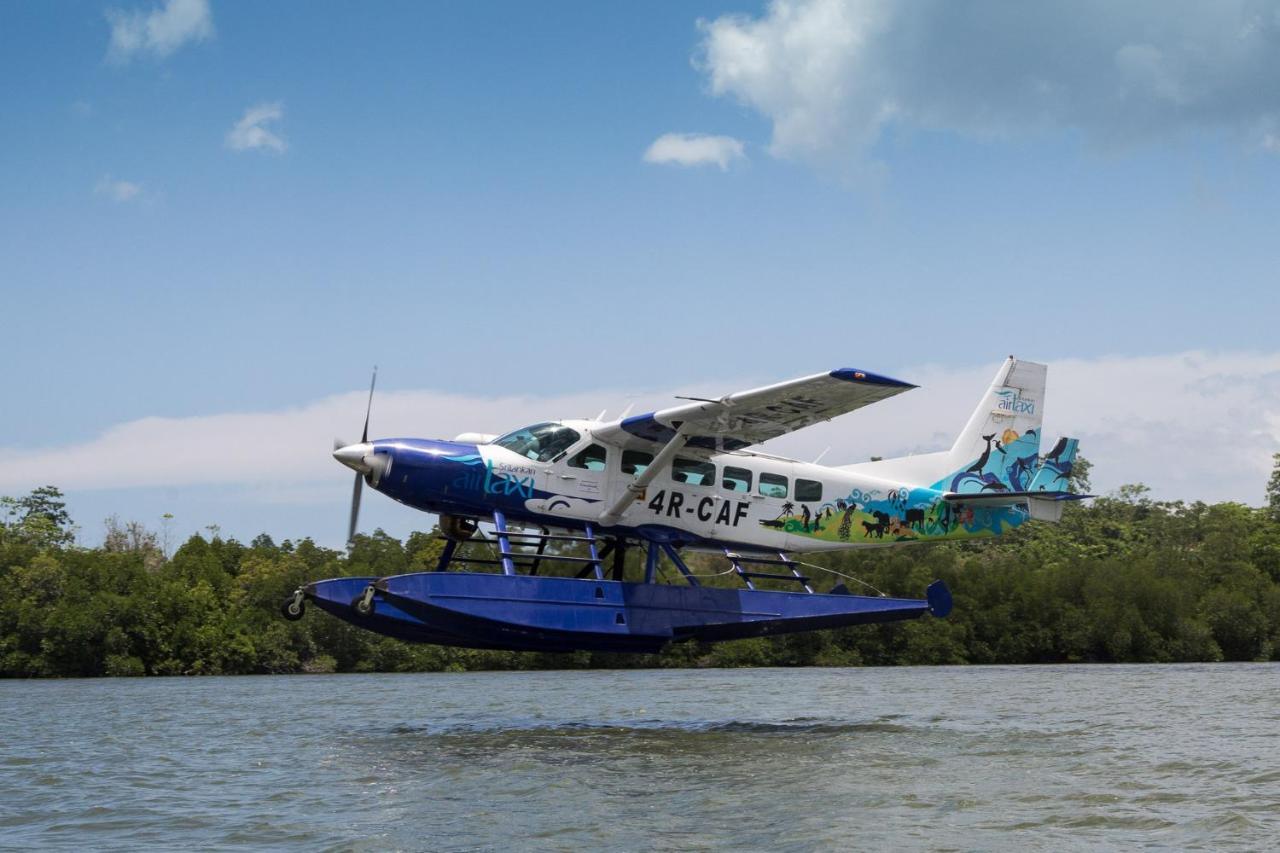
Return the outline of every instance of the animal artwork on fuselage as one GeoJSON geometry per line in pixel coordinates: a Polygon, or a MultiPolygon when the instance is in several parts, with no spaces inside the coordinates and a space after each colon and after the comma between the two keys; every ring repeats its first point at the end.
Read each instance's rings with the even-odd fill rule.
{"type": "Polygon", "coordinates": [[[773,519],[761,520],[761,525],[782,530],[792,535],[828,543],[879,544],[964,539],[998,535],[1025,522],[1029,515],[1020,507],[977,507],[945,501],[936,489],[904,487],[897,489],[850,490],[843,498],[815,505],[787,506],[784,513],[773,519]]]}
{"type": "MultiPolygon", "coordinates": [[[[842,498],[810,508],[806,506],[779,519],[791,534],[831,541],[857,541],[859,532],[863,541],[894,542],[928,541],[995,536],[1026,521],[1029,515],[1021,506],[979,507],[943,500],[943,493],[973,494],[1028,491],[1033,476],[1041,467],[1036,429],[1021,435],[1008,428],[998,438],[994,433],[982,436],[987,445],[980,457],[958,472],[942,479],[927,488],[904,486],[893,489],[854,489],[842,498]],[[834,530],[806,521],[807,515],[817,519],[834,512],[841,513],[841,522],[834,530]]],[[[1069,475],[1069,461],[1063,466],[1069,475]]]]}

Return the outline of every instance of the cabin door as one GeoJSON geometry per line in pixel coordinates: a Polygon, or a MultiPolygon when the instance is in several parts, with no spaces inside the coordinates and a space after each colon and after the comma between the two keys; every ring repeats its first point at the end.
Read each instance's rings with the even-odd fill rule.
{"type": "Polygon", "coordinates": [[[588,441],[573,448],[562,458],[555,462],[548,474],[547,490],[555,494],[598,504],[607,500],[610,494],[609,485],[610,455],[620,451],[592,441],[588,441]]]}

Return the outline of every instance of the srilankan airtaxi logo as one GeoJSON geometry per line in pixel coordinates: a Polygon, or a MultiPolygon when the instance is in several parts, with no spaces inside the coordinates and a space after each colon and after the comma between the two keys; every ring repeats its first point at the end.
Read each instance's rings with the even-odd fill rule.
{"type": "Polygon", "coordinates": [[[1007,412],[1017,415],[1033,415],[1035,411],[1036,401],[1022,396],[1020,392],[1014,389],[1005,389],[995,392],[999,399],[997,405],[999,411],[1007,412]]]}

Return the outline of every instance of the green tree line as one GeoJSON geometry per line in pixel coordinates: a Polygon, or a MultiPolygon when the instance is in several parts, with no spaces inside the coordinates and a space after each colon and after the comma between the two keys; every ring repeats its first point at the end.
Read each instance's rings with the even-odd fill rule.
{"type": "MultiPolygon", "coordinates": [[[[337,576],[384,576],[432,568],[442,545],[434,530],[399,540],[380,531],[357,537],[345,553],[304,541],[276,543],[264,533],[247,544],[217,534],[193,536],[168,556],[157,535],[138,524],[109,519],[101,547],[76,547],[73,527],[57,488],[43,487],[21,498],[0,498],[0,676],[12,677],[627,667],[858,665],[1089,662],[1154,662],[1280,659],[1280,458],[1277,454],[1266,506],[1151,500],[1145,486],[1125,486],[1112,495],[1068,508],[1060,525],[1032,523],[994,540],[860,551],[825,556],[817,562],[892,596],[919,597],[930,580],[941,577],[953,590],[955,607],[950,617],[722,643],[674,645],[660,655],[550,654],[468,650],[409,644],[363,631],[313,608],[302,621],[288,622],[278,613],[282,599],[307,581],[337,576]]],[[[711,574],[724,566],[698,557],[693,569],[711,574]]],[[[847,579],[814,577],[821,590],[847,579]]],[[[724,576],[706,582],[731,584],[724,576]]]]}

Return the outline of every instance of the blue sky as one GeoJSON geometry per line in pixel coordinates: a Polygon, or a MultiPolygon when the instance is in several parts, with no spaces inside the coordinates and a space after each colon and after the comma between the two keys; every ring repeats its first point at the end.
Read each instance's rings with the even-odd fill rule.
{"type": "MultiPolygon", "coordinates": [[[[1078,385],[1120,384],[1148,358],[1173,365],[1165,410],[1134,413],[1158,434],[1184,426],[1188,448],[1244,431],[1248,446],[1192,483],[1163,484],[1164,496],[1258,499],[1269,453],[1280,449],[1277,262],[1280,254],[1280,12],[1276,3],[1040,5],[1035,12],[978,2],[958,24],[951,4],[835,3],[495,4],[120,2],[7,4],[0,8],[0,338],[7,344],[7,415],[0,424],[0,493],[35,486],[30,461],[61,477],[90,542],[108,513],[150,521],[173,510],[183,532],[214,523],[243,538],[262,530],[336,543],[341,536],[346,476],[327,456],[331,431],[359,429],[358,391],[377,362],[385,392],[426,406],[424,394],[453,394],[451,415],[465,415],[468,400],[514,397],[513,419],[556,401],[612,401],[699,385],[723,390],[849,364],[914,380],[923,371],[945,386],[991,371],[1005,354],[1080,365],[1078,385]],[[314,448],[323,474],[271,469],[271,453],[240,479],[179,475],[218,448],[131,444],[124,455],[165,455],[174,477],[79,476],[51,464],[145,418],[175,419],[174,435],[203,418],[305,411],[330,398],[348,401],[349,425],[309,421],[291,441],[314,448]],[[1185,422],[1187,353],[1197,353],[1196,387],[1248,389],[1226,418],[1185,422]],[[721,160],[705,160],[644,156],[663,134],[705,134],[721,160]]],[[[1079,418],[1086,456],[1118,459],[1103,485],[1141,478],[1162,489],[1160,460],[1125,469],[1119,427],[1079,418]]],[[[371,498],[367,521],[403,533],[422,520],[371,498]]],[[[949,409],[916,443],[952,432],[949,409]]],[[[437,410],[403,425],[430,434],[437,410]]],[[[227,443],[263,445],[262,437],[228,432],[227,443]]]]}

